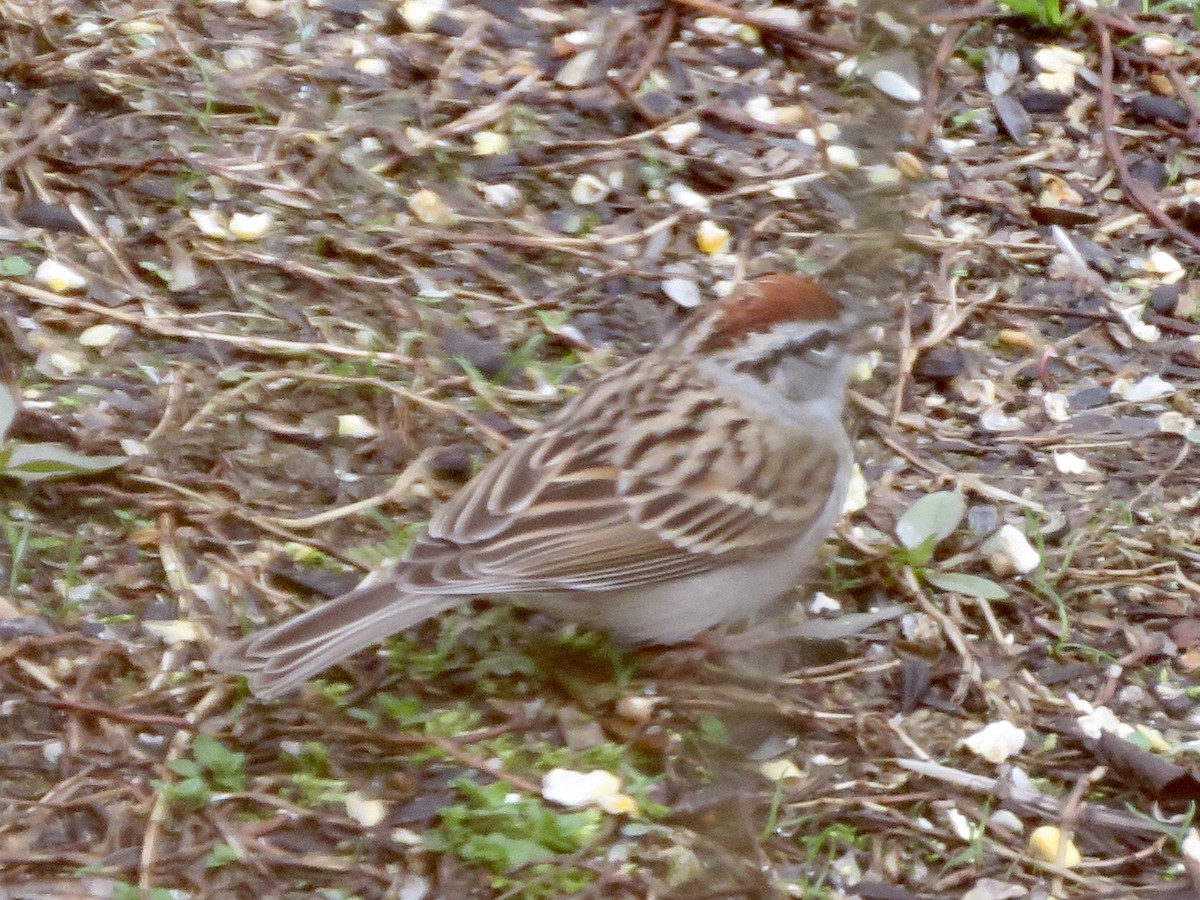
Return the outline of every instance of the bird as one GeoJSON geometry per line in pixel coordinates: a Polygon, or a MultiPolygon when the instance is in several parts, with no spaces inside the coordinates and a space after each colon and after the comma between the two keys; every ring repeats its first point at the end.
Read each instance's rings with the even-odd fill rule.
{"type": "Polygon", "coordinates": [[[749,618],[795,585],[815,559],[843,509],[853,462],[852,446],[843,424],[846,389],[866,324],[879,316],[840,299],[816,281],[790,273],[772,273],[749,280],[719,300],[698,308],[648,351],[590,382],[535,429],[500,453],[437,511],[400,560],[367,576],[357,589],[219,648],[210,661],[216,671],[246,675],[251,692],[263,699],[278,698],[329,667],[398,632],[475,598],[502,599],[610,633],[617,640],[636,645],[684,643],[708,630],[749,618]]]}

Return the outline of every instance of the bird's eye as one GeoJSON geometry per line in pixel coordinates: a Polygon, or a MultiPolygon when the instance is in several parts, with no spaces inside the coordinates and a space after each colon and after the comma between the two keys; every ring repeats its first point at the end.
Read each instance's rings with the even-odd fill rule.
{"type": "Polygon", "coordinates": [[[810,353],[821,356],[827,355],[834,345],[834,339],[831,333],[827,331],[820,331],[810,337],[805,343],[805,350],[810,353]]]}

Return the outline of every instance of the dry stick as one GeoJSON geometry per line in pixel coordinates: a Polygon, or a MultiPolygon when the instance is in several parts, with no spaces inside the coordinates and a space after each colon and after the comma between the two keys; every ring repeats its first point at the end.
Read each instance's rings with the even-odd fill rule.
{"type": "Polygon", "coordinates": [[[971,654],[966,637],[955,621],[932,601],[920,585],[912,568],[906,565],[901,574],[900,585],[909,596],[916,601],[923,612],[939,624],[944,634],[959,656],[963,672],[952,698],[952,702],[961,703],[971,685],[977,686],[981,696],[986,699],[992,696],[984,685],[981,669],[971,654]]]}
{"type": "Polygon", "coordinates": [[[934,60],[931,65],[926,87],[926,97],[923,109],[915,129],[913,139],[916,147],[924,147],[930,136],[941,86],[941,73],[944,66],[948,62],[958,40],[966,28],[966,24],[954,24],[947,29],[940,40],[934,60]]]}
{"type": "MultiPolygon", "coordinates": [[[[1107,772],[1107,768],[1099,765],[1078,779],[1064,803],[1060,821],[1060,833],[1057,844],[1054,865],[1058,867],[1065,867],[1066,852],[1073,839],[1079,819],[1084,807],[1084,798],[1094,785],[1103,779],[1107,772]]],[[[1057,879],[1053,889],[1055,894],[1062,894],[1061,880],[1057,879]]]]}
{"type": "Polygon", "coordinates": [[[1102,135],[1105,148],[1117,173],[1119,182],[1125,194],[1132,203],[1179,241],[1194,250],[1200,251],[1200,238],[1185,229],[1159,207],[1142,182],[1136,180],[1131,175],[1115,129],[1115,109],[1113,91],[1113,69],[1114,65],[1112,39],[1110,27],[1114,22],[1109,18],[1092,13],[1092,25],[1099,38],[1101,47],[1101,69],[1100,104],[1102,124],[1102,135]]]}
{"type": "Polygon", "coordinates": [[[493,101],[481,107],[471,110],[459,118],[436,129],[413,143],[407,150],[410,155],[423,152],[449,136],[467,131],[474,131],[502,117],[513,100],[527,90],[541,75],[540,70],[528,74],[512,87],[502,93],[493,101]]]}
{"type": "Polygon", "coordinates": [[[61,309],[89,312],[102,318],[112,320],[167,337],[213,341],[234,345],[244,350],[266,353],[275,352],[298,355],[313,353],[322,353],[341,358],[366,359],[402,367],[412,366],[412,359],[395,353],[365,350],[322,342],[309,343],[251,336],[245,336],[185,327],[166,321],[107,307],[81,299],[62,296],[31,286],[10,282],[5,285],[6,289],[43,305],[61,309]]]}
{"type": "Polygon", "coordinates": [[[723,17],[740,24],[748,25],[762,32],[773,34],[826,49],[853,52],[858,49],[857,43],[779,24],[712,0],[671,0],[671,2],[711,15],[723,17]]]}
{"type": "Polygon", "coordinates": [[[431,448],[423,452],[401,472],[394,482],[382,493],[307,517],[291,518],[272,516],[260,516],[260,520],[287,528],[304,530],[313,528],[341,518],[381,506],[404,494],[426,473],[426,465],[436,451],[431,448]]]}
{"type": "Polygon", "coordinates": [[[887,427],[877,423],[872,423],[872,428],[884,443],[917,467],[934,475],[951,481],[961,488],[995,501],[1012,503],[1040,514],[1045,514],[1046,510],[1044,505],[1036,501],[1029,500],[983,482],[979,477],[971,473],[960,472],[933,460],[924,460],[913,450],[900,441],[887,427]]]}
{"type": "Polygon", "coordinates": [[[653,112],[635,93],[635,89],[630,87],[625,81],[617,77],[609,77],[607,80],[609,84],[618,94],[637,114],[642,120],[653,126],[659,126],[665,121],[663,117],[653,112]]]}
{"type": "Polygon", "coordinates": [[[162,714],[139,713],[88,702],[67,700],[47,694],[40,694],[32,698],[35,703],[51,707],[136,725],[163,725],[183,730],[195,730],[196,725],[184,718],[162,714]]]}
{"type": "Polygon", "coordinates": [[[660,17],[657,28],[641,61],[631,74],[621,81],[631,91],[635,91],[655,67],[662,56],[674,32],[678,17],[677,6],[667,6],[660,17]]]}
{"type": "Polygon", "coordinates": [[[31,155],[41,147],[60,134],[74,116],[75,110],[74,105],[67,105],[62,112],[43,127],[39,129],[37,134],[26,143],[0,158],[0,173],[5,172],[18,162],[31,155]]]}
{"type": "Polygon", "coordinates": [[[110,261],[126,281],[128,289],[132,295],[142,297],[145,292],[140,281],[103,232],[82,206],[70,202],[68,209],[74,218],[110,261]]]}
{"type": "MultiPolygon", "coordinates": [[[[156,794],[144,836],[140,855],[138,885],[144,892],[152,887],[154,860],[160,834],[169,809],[168,791],[161,788],[156,794]]],[[[215,688],[207,693],[186,716],[188,725],[178,731],[170,743],[162,768],[163,781],[170,785],[175,779],[170,773],[169,763],[181,757],[192,741],[192,732],[199,721],[207,714],[209,710],[225,697],[226,690],[215,688]]]]}

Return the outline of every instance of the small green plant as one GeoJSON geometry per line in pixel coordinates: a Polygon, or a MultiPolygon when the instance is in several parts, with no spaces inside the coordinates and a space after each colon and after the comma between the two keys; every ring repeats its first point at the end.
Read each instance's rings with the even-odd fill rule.
{"type": "Polygon", "coordinates": [[[192,758],[172,759],[167,766],[180,778],[172,782],[155,782],[156,788],[164,792],[170,801],[190,809],[200,809],[209,802],[214,791],[238,792],[245,789],[246,779],[244,768],[246,758],[244,753],[230,750],[210,735],[200,734],[194,740],[192,746],[192,758]]]}
{"type": "Polygon", "coordinates": [[[1051,30],[1063,30],[1070,20],[1064,13],[1059,0],[998,0],[1001,6],[1024,18],[1033,24],[1041,28],[1051,30]]]}
{"type": "Polygon", "coordinates": [[[462,860],[481,864],[497,873],[507,873],[532,863],[548,861],[561,854],[575,853],[587,847],[599,833],[604,814],[597,809],[589,809],[577,812],[560,812],[550,808],[539,799],[526,797],[513,797],[511,787],[501,781],[482,786],[463,777],[454,782],[462,801],[442,809],[440,824],[425,836],[426,844],[432,851],[453,853],[462,860]]]}
{"type": "Polygon", "coordinates": [[[0,384],[0,476],[6,476],[27,482],[49,479],[73,477],[108,470],[124,463],[127,457],[119,456],[88,456],[74,452],[59,444],[53,443],[26,444],[10,440],[8,433],[18,409],[16,397],[6,386],[0,384]]]}
{"type": "Polygon", "coordinates": [[[8,277],[22,277],[30,274],[33,270],[33,266],[26,260],[22,257],[14,255],[0,258],[0,275],[8,277]]]}
{"type": "Polygon", "coordinates": [[[961,524],[966,512],[966,505],[962,496],[956,492],[943,491],[927,495],[919,500],[902,515],[895,527],[895,533],[901,545],[895,557],[901,565],[912,569],[919,578],[935,588],[985,600],[1002,600],[1008,597],[1007,590],[989,578],[932,566],[936,548],[961,524]]]}

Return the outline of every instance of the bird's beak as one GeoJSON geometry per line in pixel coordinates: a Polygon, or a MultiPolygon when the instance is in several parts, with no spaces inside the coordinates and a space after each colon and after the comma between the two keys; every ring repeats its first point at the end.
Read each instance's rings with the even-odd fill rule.
{"type": "Polygon", "coordinates": [[[860,353],[881,346],[887,338],[887,328],[880,330],[874,326],[886,325],[895,321],[895,316],[892,310],[863,307],[852,309],[846,318],[846,329],[849,336],[848,345],[851,352],[860,353]]]}

